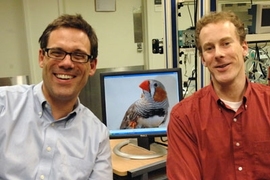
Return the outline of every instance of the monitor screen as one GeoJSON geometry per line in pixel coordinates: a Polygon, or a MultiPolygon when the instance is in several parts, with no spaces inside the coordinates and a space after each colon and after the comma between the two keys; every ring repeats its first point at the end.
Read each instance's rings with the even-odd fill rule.
{"type": "Polygon", "coordinates": [[[172,68],[170,69],[142,70],[136,71],[106,72],[100,74],[102,107],[102,118],[110,132],[110,138],[148,137],[151,136],[166,136],[167,132],[167,127],[169,120],[169,115],[172,107],[182,99],[182,87],[181,68],[172,68]]]}
{"type": "Polygon", "coordinates": [[[254,34],[266,33],[270,33],[270,23],[269,19],[270,13],[270,4],[256,4],[252,5],[250,10],[248,11],[249,13],[252,17],[251,25],[249,27],[249,33],[254,34]]]}
{"type": "Polygon", "coordinates": [[[269,27],[270,25],[270,19],[269,21],[270,13],[270,7],[266,8],[264,8],[262,9],[261,20],[261,26],[264,27],[269,27]]]}

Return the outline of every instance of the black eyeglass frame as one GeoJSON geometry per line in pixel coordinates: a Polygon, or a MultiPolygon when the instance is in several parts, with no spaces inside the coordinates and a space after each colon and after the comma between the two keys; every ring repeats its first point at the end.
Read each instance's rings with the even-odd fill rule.
{"type": "MultiPolygon", "coordinates": [[[[80,53],[86,55],[88,58],[85,62],[75,61],[72,59],[72,54],[76,53],[74,52],[67,52],[61,49],[59,49],[61,51],[66,54],[65,55],[62,59],[55,59],[58,60],[63,60],[68,54],[70,57],[71,61],[81,63],[88,63],[86,62],[93,60],[93,58],[94,60],[93,55],[89,55],[85,53],[80,53]]],[[[54,57],[49,56],[49,55],[48,51],[53,49],[57,49],[58,48],[43,48],[42,50],[47,53],[47,56],[51,58],[56,58],[54,57]]]]}

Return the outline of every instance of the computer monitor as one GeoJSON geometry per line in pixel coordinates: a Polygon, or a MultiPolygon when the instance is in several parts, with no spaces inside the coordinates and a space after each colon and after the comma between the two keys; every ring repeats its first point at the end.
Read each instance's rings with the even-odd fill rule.
{"type": "Polygon", "coordinates": [[[270,13],[270,4],[255,4],[257,5],[252,5],[250,11],[251,16],[252,14],[252,24],[249,29],[250,32],[248,33],[255,34],[266,33],[270,33],[270,19],[269,21],[270,13]]]}
{"type": "Polygon", "coordinates": [[[121,148],[131,142],[130,140],[126,141],[117,145],[114,149],[114,152],[118,155],[134,159],[138,159],[153,158],[161,156],[166,153],[166,149],[155,143],[155,137],[167,136],[167,124],[168,126],[170,112],[173,106],[179,102],[183,97],[182,92],[182,83],[181,68],[171,68],[169,69],[160,69],[144,70],[112,72],[106,72],[100,73],[101,94],[102,104],[102,117],[103,121],[109,130],[111,139],[117,139],[124,138],[133,140],[135,138],[137,141],[137,145],[146,149],[157,152],[156,153],[144,155],[132,155],[121,152],[121,148]]]}

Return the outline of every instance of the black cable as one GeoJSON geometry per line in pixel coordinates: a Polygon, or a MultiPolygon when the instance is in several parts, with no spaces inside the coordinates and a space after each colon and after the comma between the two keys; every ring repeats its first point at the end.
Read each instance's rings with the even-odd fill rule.
{"type": "Polygon", "coordinates": [[[161,138],[160,136],[160,140],[163,142],[167,142],[167,140],[168,142],[167,137],[165,141],[162,136],[161,138]]]}
{"type": "MultiPolygon", "coordinates": [[[[195,68],[192,72],[192,74],[190,78],[188,78],[188,81],[187,86],[185,92],[183,96],[184,99],[187,94],[189,87],[191,83],[194,79],[195,78],[196,78],[196,77],[195,73],[196,75],[196,71],[195,68]],[[194,74],[195,76],[194,78],[194,74]]],[[[194,80],[196,81],[196,79],[194,80]]],[[[196,84],[196,83],[195,82],[195,84],[196,84]]]]}
{"type": "Polygon", "coordinates": [[[156,141],[155,142],[156,144],[160,144],[160,145],[168,147],[168,144],[156,141]]]}
{"type": "Polygon", "coordinates": [[[256,42],[255,51],[259,62],[260,60],[261,62],[260,56],[260,52],[259,47],[256,42]]]}

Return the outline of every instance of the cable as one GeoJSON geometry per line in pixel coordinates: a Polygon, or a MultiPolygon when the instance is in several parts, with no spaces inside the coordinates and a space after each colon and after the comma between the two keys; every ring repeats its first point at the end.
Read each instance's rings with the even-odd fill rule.
{"type": "Polygon", "coordinates": [[[168,145],[167,144],[155,141],[155,143],[162,145],[167,147],[168,145]]]}
{"type": "Polygon", "coordinates": [[[168,144],[166,143],[161,143],[164,142],[168,142],[166,141],[168,140],[164,141],[161,136],[160,138],[162,142],[154,141],[156,144],[160,144],[160,145],[168,147],[168,144]]]}
{"type": "Polygon", "coordinates": [[[268,84],[268,80],[267,76],[269,72],[270,60],[270,58],[268,54],[268,51],[263,48],[267,48],[267,43],[261,46],[258,45],[258,43],[255,43],[255,47],[249,47],[250,50],[254,52],[254,55],[253,52],[247,61],[245,61],[246,67],[246,74],[249,79],[253,82],[264,84],[268,84]]]}
{"type": "Polygon", "coordinates": [[[188,12],[190,17],[191,23],[192,28],[194,25],[193,21],[190,10],[189,4],[187,4],[188,12]]]}
{"type": "Polygon", "coordinates": [[[164,141],[163,137],[160,137],[161,141],[163,142],[167,142],[168,141],[167,137],[164,141]]]}
{"type": "MultiPolygon", "coordinates": [[[[191,78],[188,78],[188,81],[185,92],[183,96],[184,99],[187,94],[189,87],[191,83],[191,81],[193,81],[196,76],[194,78],[195,73],[196,75],[196,71],[195,68],[192,72],[191,78]]],[[[196,84],[196,83],[195,82],[195,84],[196,84]]]]}

